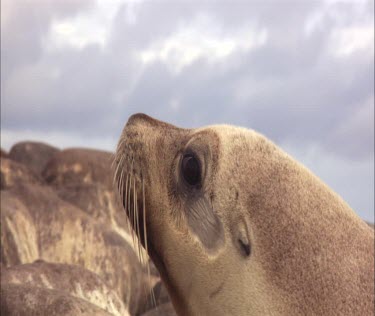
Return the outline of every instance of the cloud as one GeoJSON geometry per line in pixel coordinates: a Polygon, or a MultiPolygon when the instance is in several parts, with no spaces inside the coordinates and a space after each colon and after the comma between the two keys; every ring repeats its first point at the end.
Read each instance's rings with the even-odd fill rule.
{"type": "Polygon", "coordinates": [[[374,157],[374,96],[372,95],[364,102],[356,106],[350,115],[336,126],[334,128],[332,132],[322,143],[325,149],[330,152],[334,152],[340,156],[349,157],[353,160],[359,160],[374,157]]]}
{"type": "Polygon", "coordinates": [[[139,53],[141,61],[146,65],[156,61],[160,61],[168,65],[170,71],[177,74],[185,67],[190,65],[195,61],[201,59],[205,59],[208,64],[214,64],[222,62],[230,55],[239,50],[245,52],[249,51],[263,45],[267,39],[267,32],[264,28],[259,30],[250,26],[246,26],[227,34],[223,28],[218,25],[208,15],[198,15],[193,21],[187,24],[180,25],[177,31],[162,41],[155,43],[149,48],[139,53]]]}
{"type": "Polygon", "coordinates": [[[1,31],[1,38],[2,42],[1,49],[1,53],[2,69],[1,67],[2,82],[7,79],[10,74],[15,68],[35,62],[43,56],[43,40],[53,20],[75,15],[82,10],[89,8],[94,3],[88,0],[78,0],[56,1],[41,0],[21,1],[14,1],[6,0],[1,3],[2,14],[1,31]]]}
{"type": "Polygon", "coordinates": [[[365,26],[349,27],[334,31],[332,35],[333,49],[334,53],[339,56],[344,56],[350,55],[359,50],[366,51],[370,56],[374,54],[374,47],[371,42],[374,37],[374,28],[373,24],[369,24],[365,26]]]}
{"type": "Polygon", "coordinates": [[[107,0],[105,1],[97,1],[95,6],[91,6],[88,10],[82,11],[75,15],[52,21],[48,33],[44,39],[44,45],[46,50],[60,50],[65,47],[72,48],[81,49],[90,44],[97,44],[103,47],[106,46],[110,36],[113,18],[123,3],[123,0],[107,0]]]}
{"type": "Polygon", "coordinates": [[[301,160],[307,164],[357,208],[373,213],[373,203],[360,194],[373,187],[373,174],[368,166],[374,158],[374,87],[373,1],[267,1],[263,2],[191,1],[156,2],[152,1],[95,1],[81,0],[59,1],[45,0],[19,1],[3,0],[2,5],[1,33],[2,37],[1,58],[1,126],[2,146],[9,148],[14,141],[31,137],[44,140],[63,147],[73,145],[113,148],[124,124],[129,115],[136,112],[142,112],[184,127],[196,127],[209,124],[226,123],[244,126],[258,130],[279,144],[288,144],[301,160]],[[340,175],[355,179],[355,189],[350,190],[340,175]],[[311,154],[312,148],[318,148],[313,160],[305,159],[311,154]]]}

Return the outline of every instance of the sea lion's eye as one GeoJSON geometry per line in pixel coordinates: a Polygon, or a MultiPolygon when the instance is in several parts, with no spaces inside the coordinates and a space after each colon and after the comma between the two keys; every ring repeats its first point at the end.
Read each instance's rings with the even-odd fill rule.
{"type": "Polygon", "coordinates": [[[189,185],[194,186],[199,184],[201,180],[201,174],[200,165],[198,160],[194,155],[190,154],[187,154],[183,156],[183,157],[181,165],[181,172],[185,181],[189,184],[189,185]]]}

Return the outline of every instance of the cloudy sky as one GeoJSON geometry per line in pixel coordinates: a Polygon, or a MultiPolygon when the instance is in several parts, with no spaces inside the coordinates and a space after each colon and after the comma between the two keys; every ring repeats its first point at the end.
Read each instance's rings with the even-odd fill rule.
{"type": "Polygon", "coordinates": [[[142,112],[183,127],[195,127],[216,123],[229,123],[259,130],[311,169],[336,191],[366,220],[374,221],[374,0],[332,1],[297,0],[293,1],[134,1],[106,0],[100,1],[78,0],[1,0],[1,146],[7,150],[16,142],[22,140],[41,140],[62,148],[74,146],[94,147],[113,151],[122,128],[130,114],[142,112]]]}

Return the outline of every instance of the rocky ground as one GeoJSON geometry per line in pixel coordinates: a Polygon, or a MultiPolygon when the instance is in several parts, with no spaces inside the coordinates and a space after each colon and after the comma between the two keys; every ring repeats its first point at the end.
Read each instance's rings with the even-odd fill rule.
{"type": "Polygon", "coordinates": [[[46,144],[31,142],[22,142],[13,146],[9,152],[1,151],[1,315],[176,315],[155,268],[151,267],[152,274],[150,279],[145,269],[138,260],[132,244],[132,239],[125,222],[125,216],[113,192],[111,171],[112,153],[85,149],[71,149],[61,150],[46,144]],[[156,304],[151,301],[151,289],[155,292],[156,304]]]}

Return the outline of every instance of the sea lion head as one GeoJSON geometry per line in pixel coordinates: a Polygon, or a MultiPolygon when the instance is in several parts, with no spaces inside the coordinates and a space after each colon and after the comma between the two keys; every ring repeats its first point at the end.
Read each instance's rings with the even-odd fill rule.
{"type": "MultiPolygon", "coordinates": [[[[125,208],[134,231],[154,262],[167,288],[177,312],[182,315],[210,315],[289,314],[297,312],[316,312],[299,305],[301,291],[307,290],[312,295],[322,297],[321,290],[310,277],[304,279],[304,273],[315,265],[319,265],[322,255],[322,244],[329,255],[335,251],[329,244],[325,245],[325,241],[315,244],[314,235],[329,234],[330,227],[316,223],[322,209],[327,200],[335,200],[337,205],[325,215],[325,220],[359,222],[346,205],[307,171],[263,136],[251,130],[225,125],[219,125],[193,129],[183,129],[154,119],[144,114],[137,114],[130,117],[121,135],[115,158],[115,179],[125,208]],[[315,226],[306,228],[315,221],[315,226]]],[[[367,229],[361,226],[359,230],[367,229]]]]}

